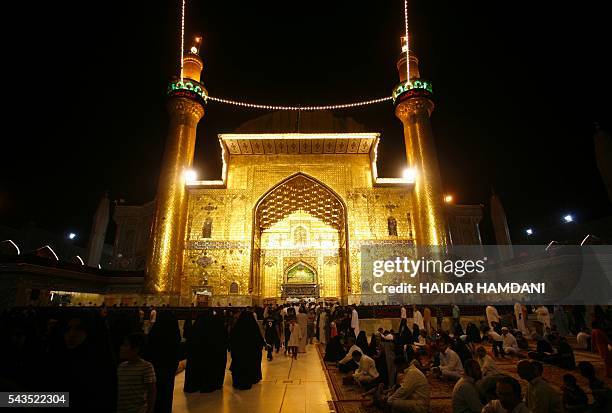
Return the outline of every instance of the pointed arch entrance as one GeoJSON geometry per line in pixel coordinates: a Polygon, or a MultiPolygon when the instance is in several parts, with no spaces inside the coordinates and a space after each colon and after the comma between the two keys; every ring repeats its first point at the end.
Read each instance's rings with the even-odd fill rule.
{"type": "MultiPolygon", "coordinates": [[[[286,269],[300,262],[314,268],[317,264],[336,265],[338,277],[326,277],[324,286],[321,277],[317,276],[311,286],[317,295],[321,286],[325,298],[335,297],[345,302],[351,285],[347,278],[349,273],[347,223],[347,210],[344,201],[329,187],[315,178],[302,173],[297,173],[279,182],[259,199],[254,208],[252,241],[251,270],[249,288],[254,303],[269,302],[274,299],[280,299],[288,296],[283,291],[287,284],[272,286],[264,285],[264,273],[277,265],[282,279],[279,283],[286,283],[286,269]],[[289,262],[282,262],[276,257],[272,256],[262,243],[262,236],[273,229],[283,225],[289,220],[300,221],[298,217],[307,215],[317,228],[322,228],[328,233],[335,232],[333,239],[325,248],[321,247],[325,241],[319,241],[318,248],[310,248],[318,238],[308,234],[301,222],[294,229],[288,228],[289,238],[278,242],[295,243],[289,258],[283,257],[289,262]],[[308,252],[310,262],[301,255],[301,248],[308,252]],[[334,292],[332,297],[328,292],[334,292]]],[[[308,283],[304,283],[302,290],[292,287],[292,291],[308,291],[308,283]]]]}

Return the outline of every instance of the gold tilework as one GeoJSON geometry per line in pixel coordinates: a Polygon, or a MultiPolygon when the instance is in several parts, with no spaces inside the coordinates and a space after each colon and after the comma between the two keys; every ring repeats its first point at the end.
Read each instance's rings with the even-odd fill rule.
{"type": "MultiPolygon", "coordinates": [[[[189,201],[181,295],[181,304],[190,306],[194,299],[193,287],[208,286],[213,293],[210,301],[214,304],[261,302],[265,298],[281,298],[281,286],[287,265],[302,260],[316,269],[321,297],[336,297],[345,301],[359,301],[361,288],[360,261],[360,243],[411,239],[414,231],[414,215],[411,211],[411,187],[372,187],[372,155],[365,153],[354,153],[356,142],[345,139],[337,143],[350,153],[341,153],[323,148],[322,153],[294,154],[288,149],[283,153],[266,155],[265,141],[260,150],[251,144],[245,151],[247,155],[229,155],[227,162],[227,178],[226,189],[189,188],[189,201]],[[300,226],[307,228],[307,245],[301,251],[290,243],[288,248],[274,248],[274,243],[283,238],[295,244],[295,229],[300,226]],[[292,177],[297,180],[298,190],[287,191],[280,187],[292,177]],[[388,229],[388,217],[393,217],[397,223],[397,236],[389,236],[388,229]],[[257,205],[266,210],[254,231],[257,205]],[[204,229],[207,219],[211,221],[210,238],[204,238],[204,229]],[[239,285],[239,294],[229,294],[229,285],[234,282],[239,285]],[[318,242],[311,243],[318,238],[330,237],[324,249],[318,242]],[[266,194],[281,197],[277,198],[265,197],[266,194]]],[[[283,140],[273,142],[282,147],[283,140]]]]}

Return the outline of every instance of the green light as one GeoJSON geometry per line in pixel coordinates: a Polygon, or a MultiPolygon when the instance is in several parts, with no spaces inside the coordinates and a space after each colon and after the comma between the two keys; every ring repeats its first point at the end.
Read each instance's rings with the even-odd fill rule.
{"type": "Polygon", "coordinates": [[[433,92],[432,84],[430,82],[418,79],[411,82],[405,82],[401,83],[394,88],[392,95],[394,101],[402,94],[410,90],[416,89],[425,90],[430,93],[434,93],[433,92]]]}
{"type": "Polygon", "coordinates": [[[199,83],[192,80],[186,79],[181,80],[177,80],[172,82],[168,85],[168,95],[175,91],[186,90],[197,94],[206,102],[208,97],[207,92],[199,83]]]}

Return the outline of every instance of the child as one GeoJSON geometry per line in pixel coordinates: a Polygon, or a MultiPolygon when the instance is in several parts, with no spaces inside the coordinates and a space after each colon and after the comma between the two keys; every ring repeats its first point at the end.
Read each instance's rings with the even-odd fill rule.
{"type": "Polygon", "coordinates": [[[270,362],[273,358],[273,349],[276,348],[277,353],[280,346],[280,338],[278,332],[276,320],[274,319],[273,315],[269,315],[269,316],[265,318],[264,323],[265,337],[267,352],[267,358],[270,362]]]}
{"type": "Polygon", "coordinates": [[[297,325],[295,319],[291,319],[289,326],[290,335],[287,346],[289,351],[289,355],[296,359],[297,359],[298,346],[300,341],[301,337],[299,337],[300,329],[297,325]]]}
{"type": "Polygon", "coordinates": [[[154,370],[152,364],[142,359],[140,356],[145,344],[145,335],[142,333],[132,333],[125,338],[123,343],[120,348],[120,356],[121,360],[125,360],[118,366],[117,373],[118,382],[117,405],[117,413],[139,413],[143,412],[150,413],[154,412],[154,407],[156,395],[156,379],[154,370]]]}
{"type": "Polygon", "coordinates": [[[564,406],[572,411],[576,411],[576,408],[581,406],[586,407],[588,400],[586,393],[577,385],[576,377],[571,374],[565,374],[563,377],[563,383],[562,387],[563,395],[563,400],[564,406]]]}

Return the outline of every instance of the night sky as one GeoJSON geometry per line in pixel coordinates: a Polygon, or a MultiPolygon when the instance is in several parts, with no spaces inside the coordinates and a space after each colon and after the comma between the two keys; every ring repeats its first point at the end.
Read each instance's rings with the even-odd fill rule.
{"type": "MultiPolygon", "coordinates": [[[[594,158],[592,134],[594,121],[609,129],[612,125],[609,26],[604,1],[546,5],[541,2],[469,2],[412,0],[410,6],[412,46],[420,60],[421,75],[433,81],[436,107],[432,119],[444,186],[459,203],[487,203],[492,186],[502,199],[515,240],[520,242],[524,227],[547,228],[556,225],[564,214],[571,211],[581,222],[612,214],[594,158]]],[[[108,189],[112,199],[124,199],[128,205],[146,202],[154,198],[166,134],[165,87],[170,77],[178,73],[179,37],[179,1],[78,3],[46,2],[5,11],[22,24],[6,38],[4,67],[12,70],[4,85],[4,126],[0,172],[0,224],[18,227],[30,221],[55,232],[75,231],[85,241],[99,197],[108,189]]],[[[387,96],[399,80],[395,64],[400,51],[399,38],[403,30],[403,1],[265,1],[249,2],[188,0],[187,39],[200,32],[205,38],[201,53],[205,63],[203,81],[211,95],[261,103],[298,105],[338,103],[387,96]]],[[[220,177],[220,152],[216,134],[231,132],[244,121],[267,113],[210,103],[199,126],[195,165],[202,179],[220,177]]],[[[401,123],[394,116],[391,102],[334,113],[338,116],[351,116],[373,132],[382,132],[378,165],[381,176],[400,176],[405,160],[401,123]]]]}

